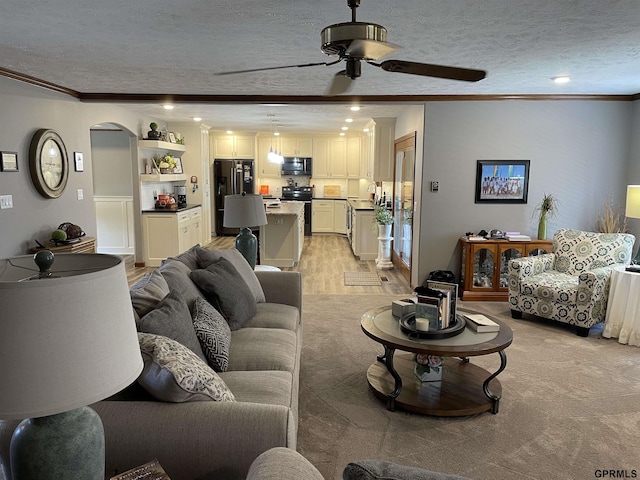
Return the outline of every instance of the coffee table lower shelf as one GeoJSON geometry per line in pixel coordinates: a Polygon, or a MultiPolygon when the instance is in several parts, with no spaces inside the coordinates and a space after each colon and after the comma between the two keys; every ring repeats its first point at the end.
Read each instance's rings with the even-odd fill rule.
{"type": "MultiPolygon", "coordinates": [[[[463,416],[476,414],[488,411],[497,411],[497,403],[502,394],[501,382],[494,378],[489,383],[490,390],[498,400],[491,399],[484,394],[483,384],[492,373],[467,361],[451,357],[446,358],[441,382],[421,382],[413,373],[415,363],[411,354],[397,353],[393,361],[394,367],[402,379],[402,389],[395,401],[396,406],[408,411],[436,416],[463,416]]],[[[385,400],[389,400],[389,393],[393,391],[395,383],[383,362],[376,362],[370,366],[367,372],[367,378],[369,385],[375,394],[385,400]]]]}

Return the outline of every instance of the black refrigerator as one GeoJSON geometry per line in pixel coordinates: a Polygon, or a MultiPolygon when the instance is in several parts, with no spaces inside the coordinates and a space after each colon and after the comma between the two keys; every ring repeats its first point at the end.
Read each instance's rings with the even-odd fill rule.
{"type": "Polygon", "coordinates": [[[242,194],[243,192],[250,194],[254,194],[254,160],[239,160],[215,159],[213,166],[213,179],[215,202],[215,223],[217,235],[236,235],[240,232],[238,228],[227,228],[223,226],[224,210],[224,199],[225,195],[242,194]]]}

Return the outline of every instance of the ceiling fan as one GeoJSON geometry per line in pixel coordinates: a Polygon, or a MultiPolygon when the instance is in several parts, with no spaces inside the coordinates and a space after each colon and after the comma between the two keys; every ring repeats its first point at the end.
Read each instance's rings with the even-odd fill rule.
{"type": "Polygon", "coordinates": [[[324,28],[321,32],[321,49],[326,55],[339,56],[335,61],[250,69],[216,73],[215,75],[227,75],[270,70],[300,67],[318,66],[322,65],[327,66],[336,64],[344,60],[346,64],[345,69],[336,74],[327,92],[329,96],[337,95],[347,92],[355,79],[361,76],[361,65],[362,61],[387,71],[471,82],[476,82],[486,77],[486,71],[447,66],[430,64],[399,60],[387,60],[380,63],[373,62],[398,50],[400,47],[386,41],[387,31],[383,26],[376,24],[356,21],[356,10],[360,4],[360,0],[347,0],[347,4],[352,12],[352,21],[331,25],[324,28]]]}

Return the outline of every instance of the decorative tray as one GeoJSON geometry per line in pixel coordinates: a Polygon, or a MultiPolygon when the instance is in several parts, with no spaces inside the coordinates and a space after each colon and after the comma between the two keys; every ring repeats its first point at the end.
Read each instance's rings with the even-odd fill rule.
{"type": "Polygon", "coordinates": [[[455,336],[463,332],[465,328],[466,322],[463,316],[456,314],[456,320],[454,324],[445,329],[434,331],[429,331],[417,330],[415,327],[415,313],[409,313],[400,318],[399,323],[401,330],[411,339],[442,339],[455,336]]]}

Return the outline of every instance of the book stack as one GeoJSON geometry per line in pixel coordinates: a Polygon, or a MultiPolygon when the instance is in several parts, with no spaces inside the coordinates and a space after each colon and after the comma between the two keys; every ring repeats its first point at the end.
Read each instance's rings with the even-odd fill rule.
{"type": "Polygon", "coordinates": [[[447,329],[455,324],[457,293],[457,284],[445,282],[440,282],[428,280],[425,287],[421,287],[418,292],[418,303],[416,306],[416,324],[418,329],[419,324],[418,320],[422,318],[427,320],[422,328],[427,329],[430,331],[447,329]]]}
{"type": "Polygon", "coordinates": [[[512,241],[531,241],[531,237],[527,235],[523,235],[518,232],[506,232],[505,237],[507,240],[512,241]]]}
{"type": "Polygon", "coordinates": [[[464,314],[464,318],[467,320],[467,324],[470,328],[479,333],[496,332],[500,330],[500,326],[495,322],[491,320],[485,316],[481,314],[464,314]]]}

